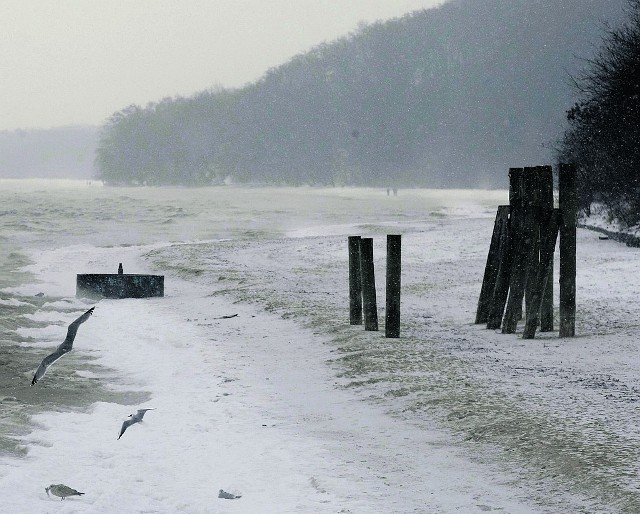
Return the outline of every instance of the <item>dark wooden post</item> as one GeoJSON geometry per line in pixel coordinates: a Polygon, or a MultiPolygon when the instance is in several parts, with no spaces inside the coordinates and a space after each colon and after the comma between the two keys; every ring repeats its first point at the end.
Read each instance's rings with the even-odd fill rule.
{"type": "Polygon", "coordinates": [[[493,329],[500,328],[506,301],[508,296],[511,267],[512,252],[511,231],[510,226],[511,220],[508,220],[503,226],[500,234],[499,257],[499,267],[494,288],[489,306],[489,311],[487,323],[487,329],[493,329]]]}
{"type": "Polygon", "coordinates": [[[508,173],[509,175],[509,203],[512,210],[519,210],[523,204],[523,176],[524,168],[510,168],[508,173]]]}
{"type": "Polygon", "coordinates": [[[376,298],[375,279],[373,255],[373,238],[360,238],[361,275],[365,331],[378,331],[377,305],[376,298]]]}
{"type": "Polygon", "coordinates": [[[530,293],[531,295],[526,314],[526,322],[523,337],[525,339],[531,339],[535,337],[535,333],[539,323],[541,314],[541,305],[543,301],[544,292],[548,286],[549,274],[549,269],[553,270],[553,254],[555,249],[560,217],[559,209],[542,210],[542,236],[540,247],[540,262],[535,276],[529,278],[533,285],[530,293]]]}
{"type": "MultiPolygon", "coordinates": [[[[541,240],[543,241],[553,237],[554,245],[550,257],[550,263],[547,269],[547,276],[542,296],[542,300],[540,308],[540,328],[541,332],[549,332],[554,330],[553,307],[553,278],[554,262],[555,242],[557,238],[557,224],[555,229],[556,235],[550,234],[546,231],[555,225],[549,225],[543,221],[541,228],[541,240]]],[[[551,166],[543,166],[540,171],[541,199],[541,205],[542,211],[550,211],[554,209],[553,186],[553,172],[551,166]]],[[[560,218],[558,213],[558,224],[560,218]]],[[[542,252],[540,258],[542,263],[542,252]]],[[[544,216],[546,221],[547,215],[544,216]]]]}
{"type": "Polygon", "coordinates": [[[400,309],[401,287],[401,235],[387,235],[387,260],[386,283],[386,301],[385,324],[385,336],[388,338],[398,338],[400,335],[400,309]]]}
{"type": "MultiPolygon", "coordinates": [[[[522,303],[525,290],[527,271],[532,268],[535,257],[537,234],[537,225],[534,211],[536,204],[536,181],[534,168],[525,168],[523,174],[523,203],[520,219],[515,219],[516,233],[513,241],[514,249],[509,294],[502,327],[502,333],[515,333],[518,321],[522,315],[522,303]]],[[[512,227],[514,224],[514,220],[512,215],[512,227]]]]}
{"type": "Polygon", "coordinates": [[[575,333],[576,289],[576,235],[577,213],[577,198],[576,169],[574,164],[561,164],[559,172],[559,205],[562,218],[560,228],[560,282],[559,286],[560,300],[560,318],[559,337],[573,337],[575,333]]]}
{"type": "MultiPolygon", "coordinates": [[[[513,237],[511,241],[512,249],[511,272],[509,276],[509,289],[513,278],[513,272],[516,258],[521,258],[521,246],[524,227],[525,213],[524,209],[525,203],[525,189],[524,176],[525,172],[531,168],[519,168],[516,174],[517,183],[513,193],[513,197],[514,203],[511,209],[514,211],[512,223],[513,231],[513,237]]],[[[522,300],[517,306],[517,318],[519,321],[522,317],[522,300]]]]}
{"type": "Polygon", "coordinates": [[[487,329],[498,329],[501,325],[510,285],[513,257],[515,250],[515,243],[519,229],[518,225],[521,218],[523,192],[522,187],[523,168],[509,168],[509,220],[500,237],[500,264],[491,301],[487,329]]]}
{"type": "MultiPolygon", "coordinates": [[[[525,187],[528,192],[525,201],[527,216],[531,217],[530,223],[532,223],[533,236],[533,248],[529,255],[529,259],[526,265],[525,282],[525,303],[526,309],[528,309],[535,283],[535,279],[539,264],[540,244],[541,210],[542,183],[541,171],[542,167],[538,166],[535,167],[525,168],[525,187]]],[[[522,319],[522,312],[520,312],[519,319],[522,319]]]]}
{"type": "Polygon", "coordinates": [[[350,315],[350,325],[362,325],[362,290],[360,258],[360,236],[348,236],[348,242],[349,264],[349,293],[350,315]]]}
{"type": "Polygon", "coordinates": [[[508,222],[509,210],[509,205],[500,205],[497,210],[492,237],[486,263],[480,295],[478,303],[475,324],[488,322],[493,294],[495,288],[499,270],[501,257],[500,250],[500,242],[502,233],[506,230],[508,222]]]}

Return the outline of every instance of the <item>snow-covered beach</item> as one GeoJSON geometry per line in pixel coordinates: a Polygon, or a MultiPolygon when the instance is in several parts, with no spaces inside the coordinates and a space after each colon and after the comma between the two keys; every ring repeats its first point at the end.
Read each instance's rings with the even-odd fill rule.
{"type": "MultiPolygon", "coordinates": [[[[87,493],[55,508],[67,512],[335,512],[478,511],[484,503],[518,512],[513,492],[499,485],[499,476],[487,484],[482,468],[471,465],[440,432],[404,424],[336,386],[336,378],[325,363],[333,357],[324,338],[289,321],[248,306],[209,296],[205,288],[174,284],[172,295],[162,299],[102,301],[78,337],[76,351],[93,353],[98,363],[121,372],[126,386],[143,388],[152,395],[147,405],[157,409],[147,414],[143,424],[129,428],[120,441],[115,441],[122,420],[135,409],[99,402],[86,413],[43,414],[34,420],[41,426],[23,440],[30,446],[29,456],[21,462],[11,462],[10,472],[1,481],[10,513],[47,508],[43,484],[62,482],[87,493]],[[219,488],[243,496],[237,501],[217,499],[219,488]],[[239,314],[232,319],[215,319],[229,314],[239,314]]],[[[79,263],[80,252],[72,256],[79,263]]]]}
{"type": "MultiPolygon", "coordinates": [[[[205,212],[196,201],[156,200],[169,220],[166,239],[162,237],[163,219],[147,216],[153,227],[130,219],[131,230],[119,237],[115,226],[104,228],[109,242],[99,246],[94,235],[68,234],[64,244],[36,245],[23,233],[24,246],[35,245],[27,271],[36,279],[4,290],[2,294],[26,297],[42,292],[53,300],[34,315],[43,327],[17,329],[26,346],[45,353],[63,339],[67,323],[92,304],[75,298],[75,272],[113,272],[113,263],[123,262],[126,271],[165,273],[166,297],[146,300],[100,300],[92,318],[80,328],[72,353],[51,368],[50,375],[70,374],[110,384],[113,389],[144,391],[147,400],[133,406],[99,401],[85,410],[36,414],[34,430],[21,438],[28,455],[0,459],[0,488],[6,512],[427,512],[633,512],[637,504],[638,415],[634,411],[640,374],[637,347],[638,251],[579,230],[577,338],[561,341],[554,332],[529,342],[472,325],[495,211],[505,192],[431,193],[401,190],[399,198],[386,198],[381,190],[305,191],[279,197],[275,192],[250,214],[239,205],[260,192],[237,193],[240,204],[227,199],[227,219],[211,221],[216,230],[202,229],[205,212]],[[379,307],[384,304],[384,237],[386,233],[403,233],[403,272],[402,337],[395,341],[347,324],[346,235],[374,236],[379,307]],[[86,494],[56,503],[43,489],[52,483],[64,483],[86,494]],[[155,407],[117,441],[121,422],[139,407],[155,407]],[[175,237],[183,217],[193,226],[183,239],[175,237]],[[82,354],[93,359],[92,372],[77,368],[82,354]],[[290,216],[291,203],[308,206],[299,219],[290,216]],[[242,497],[235,500],[218,498],[219,489],[242,497]],[[255,232],[249,237],[233,237],[237,230],[255,232]]],[[[23,372],[27,387],[36,364],[23,372]]],[[[38,386],[47,387],[48,374],[38,386]]]]}

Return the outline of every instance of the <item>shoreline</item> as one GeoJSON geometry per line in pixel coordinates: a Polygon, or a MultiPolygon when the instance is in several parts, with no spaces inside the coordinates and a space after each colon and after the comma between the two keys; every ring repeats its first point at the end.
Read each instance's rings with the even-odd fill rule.
{"type": "Polygon", "coordinates": [[[626,246],[634,248],[640,248],[640,237],[632,234],[619,231],[611,230],[601,227],[584,223],[578,223],[576,227],[604,234],[610,239],[626,244],[626,246]]]}
{"type": "Polygon", "coordinates": [[[518,492],[502,485],[507,478],[467,460],[445,431],[414,426],[388,415],[383,407],[367,403],[349,389],[342,388],[329,362],[336,357],[326,338],[263,309],[210,294],[209,288],[174,279],[174,291],[166,298],[143,300],[101,300],[83,331],[84,345],[78,340],[77,352],[87,352],[101,365],[117,370],[125,388],[148,388],[152,397],[140,407],[155,407],[140,426],[131,427],[119,442],[114,439],[120,424],[132,408],[98,401],[88,413],[69,412],[40,414],[34,418],[37,428],[22,440],[31,447],[27,458],[2,462],[0,485],[8,509],[18,512],[43,508],[49,500],[43,491],[45,484],[63,482],[87,494],[68,503],[78,512],[102,512],[122,503],[128,512],[209,512],[216,507],[218,488],[242,496],[237,502],[220,504],[220,512],[375,512],[383,506],[387,513],[426,508],[433,512],[480,511],[489,506],[513,512],[536,512],[518,501],[518,492]],[[140,498],[135,483],[145,484],[155,493],[140,498]],[[213,319],[236,312],[240,315],[227,319],[213,319]],[[137,344],[134,353],[124,350],[131,344],[137,344]],[[153,451],[161,444],[162,454],[153,451]],[[153,366],[146,365],[153,354],[153,366]],[[23,491],[18,496],[7,491],[23,491]]]}
{"type": "MultiPolygon", "coordinates": [[[[60,482],[92,494],[63,503],[79,513],[112,509],[145,511],[145,501],[159,512],[265,512],[265,505],[275,512],[402,511],[426,507],[435,512],[480,512],[494,507],[513,512],[596,511],[621,506],[630,511],[640,505],[635,471],[640,423],[632,402],[638,401],[640,362],[636,341],[640,279],[635,272],[640,256],[619,244],[599,240],[591,231],[579,230],[577,338],[560,341],[555,332],[526,341],[472,325],[491,229],[494,198],[443,200],[425,205],[422,193],[400,203],[354,192],[344,197],[311,193],[260,198],[260,205],[243,206],[259,196],[242,193],[201,214],[208,200],[203,195],[191,210],[172,195],[147,199],[139,217],[132,207],[121,224],[106,222],[121,204],[101,202],[94,223],[56,241],[56,228],[34,241],[30,248],[59,248],[39,251],[30,271],[41,280],[23,293],[72,298],[76,271],[114,271],[120,261],[128,272],[161,272],[168,278],[165,299],[103,301],[73,347],[118,372],[116,388],[151,390],[154,396],[136,407],[157,407],[114,446],[119,425],[133,409],[98,401],[89,413],[53,413],[36,419],[32,454],[13,467],[3,461],[2,472],[18,473],[0,486],[19,512],[43,507],[38,501],[49,501],[38,482],[60,482]],[[394,341],[347,325],[346,236],[353,232],[375,237],[378,298],[384,297],[384,234],[403,233],[403,282],[402,339],[394,341]],[[244,497],[235,503],[216,499],[218,489],[244,497]],[[339,215],[326,216],[330,200],[341,208],[339,215]],[[98,489],[87,483],[91,474],[103,477],[98,489]],[[302,204],[308,207],[299,218],[290,218],[302,204]],[[131,232],[123,236],[117,226],[131,226],[131,232]],[[122,477],[115,472],[125,467],[132,470],[122,477]],[[43,469],[63,476],[38,475],[43,469]]],[[[101,379],[80,368],[73,354],[45,379],[76,372],[81,379],[101,379]]],[[[63,226],[71,213],[59,211],[63,226]]]]}

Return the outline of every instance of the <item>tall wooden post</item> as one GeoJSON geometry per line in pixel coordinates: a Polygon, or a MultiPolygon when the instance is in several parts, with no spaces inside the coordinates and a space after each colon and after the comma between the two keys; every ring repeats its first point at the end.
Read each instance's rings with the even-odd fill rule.
{"type": "Polygon", "coordinates": [[[362,325],[362,286],[361,277],[360,254],[360,236],[348,236],[348,243],[349,265],[349,293],[350,315],[350,325],[362,325]]]}
{"type": "Polygon", "coordinates": [[[486,263],[480,295],[478,303],[475,322],[476,324],[488,322],[492,299],[498,276],[501,258],[500,249],[501,236],[503,232],[507,230],[509,211],[509,205],[500,205],[497,210],[492,237],[486,263]]]}
{"type": "Polygon", "coordinates": [[[513,256],[516,248],[515,243],[516,237],[519,232],[518,224],[521,218],[523,193],[522,186],[523,168],[509,168],[509,219],[500,239],[500,264],[492,297],[487,324],[487,329],[497,329],[501,326],[510,285],[513,256]]]}
{"type": "Polygon", "coordinates": [[[516,211],[522,208],[523,202],[523,178],[524,168],[510,168],[508,173],[509,177],[509,202],[511,209],[516,211]]]}
{"type": "MultiPolygon", "coordinates": [[[[529,254],[529,259],[526,265],[525,280],[525,307],[528,309],[535,283],[539,263],[540,247],[540,234],[541,220],[540,213],[541,209],[542,183],[541,171],[542,167],[538,166],[535,167],[525,168],[525,187],[528,191],[525,203],[527,216],[531,218],[530,222],[532,226],[533,248],[529,254]]],[[[522,319],[522,312],[519,318],[522,319]]]]}
{"type": "MultiPolygon", "coordinates": [[[[518,181],[513,191],[512,218],[511,228],[512,226],[512,234],[511,243],[512,247],[511,264],[511,270],[509,276],[509,289],[511,288],[514,275],[515,261],[522,258],[521,251],[522,240],[524,228],[525,214],[525,182],[524,180],[525,172],[532,168],[518,168],[514,178],[518,181]]],[[[516,306],[517,312],[517,320],[522,319],[522,301],[516,306]]],[[[512,193],[510,188],[510,204],[512,193]]],[[[506,305],[507,299],[504,300],[506,305]]]]}
{"type": "MultiPolygon", "coordinates": [[[[548,240],[552,237],[554,246],[551,252],[550,259],[550,263],[547,269],[547,277],[544,282],[545,285],[543,290],[540,311],[540,328],[541,332],[548,332],[554,330],[553,307],[553,280],[554,260],[555,244],[557,237],[557,225],[555,235],[547,233],[548,230],[554,226],[543,222],[541,226],[541,241],[548,240]]],[[[553,188],[553,172],[551,166],[542,166],[540,170],[541,202],[541,207],[543,211],[552,211],[554,207],[553,188]]],[[[540,259],[542,263],[542,249],[540,259]]],[[[547,216],[545,213],[545,220],[547,216]]]]}
{"type": "Polygon", "coordinates": [[[535,276],[530,277],[532,285],[529,302],[526,315],[526,322],[523,337],[525,339],[533,339],[535,335],[540,319],[544,293],[548,287],[549,273],[549,269],[553,270],[553,255],[555,248],[558,230],[560,215],[559,209],[542,210],[541,219],[541,231],[542,235],[540,243],[540,261],[535,276]]]}
{"type": "Polygon", "coordinates": [[[361,275],[365,330],[370,331],[378,331],[378,326],[375,280],[373,253],[373,238],[360,238],[361,275]]]}
{"type": "Polygon", "coordinates": [[[532,269],[535,255],[537,237],[535,209],[537,201],[536,178],[533,168],[525,168],[523,175],[523,206],[520,220],[516,220],[517,230],[514,240],[514,252],[510,283],[509,295],[502,326],[502,333],[515,333],[518,321],[522,314],[522,303],[526,286],[527,270],[532,269]]]}
{"type": "Polygon", "coordinates": [[[386,283],[386,301],[385,324],[385,336],[388,338],[398,338],[400,335],[400,308],[401,286],[401,235],[387,235],[387,260],[386,283]]]}
{"type": "Polygon", "coordinates": [[[577,213],[577,194],[576,171],[575,164],[561,164],[559,172],[559,205],[562,218],[560,228],[560,282],[559,286],[560,298],[560,318],[559,337],[573,337],[575,333],[576,289],[576,235],[577,213]]]}
{"type": "Polygon", "coordinates": [[[499,266],[495,284],[489,304],[487,324],[487,329],[495,329],[500,328],[508,294],[511,269],[512,249],[510,224],[511,222],[508,218],[501,229],[498,253],[499,253],[499,266]]]}

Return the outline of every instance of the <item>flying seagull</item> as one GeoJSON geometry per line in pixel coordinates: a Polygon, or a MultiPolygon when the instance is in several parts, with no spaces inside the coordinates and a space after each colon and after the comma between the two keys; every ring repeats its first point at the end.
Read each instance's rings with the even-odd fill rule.
{"type": "Polygon", "coordinates": [[[146,412],[150,410],[154,410],[154,408],[149,408],[145,409],[140,409],[134,414],[130,414],[128,419],[123,422],[120,433],[117,440],[119,440],[127,429],[128,427],[136,423],[142,422],[144,416],[146,412]]]}
{"type": "Polygon", "coordinates": [[[31,385],[32,386],[38,382],[45,374],[49,366],[55,362],[65,354],[71,351],[74,340],[80,325],[88,319],[93,314],[94,306],[69,325],[66,338],[53,353],[44,358],[42,362],[36,371],[32,380],[31,385]]]}
{"type": "Polygon", "coordinates": [[[54,495],[60,497],[62,501],[67,497],[76,495],[80,496],[85,494],[67,486],[63,484],[52,484],[44,489],[49,497],[49,492],[54,495]]]}

